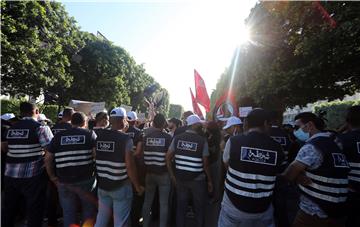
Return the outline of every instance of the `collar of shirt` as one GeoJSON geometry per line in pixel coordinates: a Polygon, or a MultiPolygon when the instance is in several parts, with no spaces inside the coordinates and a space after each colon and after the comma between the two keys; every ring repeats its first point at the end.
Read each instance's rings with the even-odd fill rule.
{"type": "Polygon", "coordinates": [[[38,120],[32,117],[24,117],[21,119],[26,120],[31,120],[36,121],[38,120]]]}
{"type": "Polygon", "coordinates": [[[317,133],[312,136],[308,139],[305,141],[308,142],[313,139],[319,137],[330,137],[331,135],[331,133],[327,132],[321,132],[317,133]]]}
{"type": "Polygon", "coordinates": [[[187,129],[186,132],[191,133],[197,134],[197,132],[191,129],[187,129]]]}

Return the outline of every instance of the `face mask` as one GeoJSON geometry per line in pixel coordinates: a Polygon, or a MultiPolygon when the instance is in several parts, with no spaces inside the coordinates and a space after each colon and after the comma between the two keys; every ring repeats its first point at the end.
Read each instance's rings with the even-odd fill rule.
{"type": "Polygon", "coordinates": [[[302,129],[302,128],[297,129],[299,130],[294,131],[294,136],[301,141],[305,142],[310,137],[309,133],[304,132],[302,129]]]}

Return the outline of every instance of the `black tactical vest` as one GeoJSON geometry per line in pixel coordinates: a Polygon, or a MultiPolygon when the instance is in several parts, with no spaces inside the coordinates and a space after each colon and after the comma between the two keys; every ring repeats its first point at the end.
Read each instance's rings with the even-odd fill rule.
{"type": "Polygon", "coordinates": [[[121,186],[124,181],[128,178],[126,166],[125,161],[126,144],[129,139],[129,136],[121,132],[113,130],[101,129],[97,131],[96,148],[96,162],[97,176],[98,184],[99,188],[106,190],[111,190],[121,186]]]}
{"type": "Polygon", "coordinates": [[[195,133],[186,132],[179,135],[174,138],[175,154],[175,173],[176,177],[182,180],[191,180],[195,178],[203,172],[203,150],[206,139],[203,137],[195,133]]]}
{"type": "Polygon", "coordinates": [[[231,142],[229,165],[226,177],[225,190],[233,205],[242,211],[250,213],[260,213],[266,211],[269,207],[272,200],[274,186],[275,186],[276,175],[279,171],[280,165],[284,158],[281,146],[266,134],[257,132],[251,132],[247,134],[235,136],[230,138],[230,144],[231,142]]]}
{"type": "Polygon", "coordinates": [[[348,189],[348,179],[349,167],[345,156],[335,142],[329,137],[319,136],[308,141],[307,144],[311,144],[322,154],[323,160],[322,164],[316,170],[306,170],[306,176],[310,178],[313,183],[307,186],[298,185],[302,194],[313,201],[330,217],[339,217],[344,215],[346,211],[345,203],[347,199],[348,189]]]}
{"type": "Polygon", "coordinates": [[[129,126],[129,128],[126,132],[125,134],[126,134],[131,137],[131,138],[133,141],[133,150],[135,150],[137,145],[137,143],[141,141],[141,130],[138,129],[133,126],[129,126]]]}
{"type": "Polygon", "coordinates": [[[348,180],[349,178],[349,183],[353,189],[355,189],[359,194],[360,192],[360,130],[358,129],[359,130],[354,130],[344,134],[342,134],[338,136],[342,144],[343,148],[343,152],[345,155],[350,166],[351,171],[349,173],[348,180]]]}
{"type": "Polygon", "coordinates": [[[284,160],[282,164],[282,165],[286,166],[289,164],[288,161],[288,154],[290,146],[290,142],[289,137],[286,131],[278,127],[271,127],[269,130],[269,134],[271,138],[272,138],[281,145],[284,153],[284,160]]]}
{"type": "Polygon", "coordinates": [[[58,132],[54,138],[54,142],[53,147],[55,159],[56,173],[59,178],[61,182],[69,183],[73,183],[90,179],[94,174],[95,169],[93,155],[93,146],[91,138],[93,133],[88,130],[80,128],[72,128],[67,130],[58,132]]]}
{"type": "Polygon", "coordinates": [[[51,130],[52,130],[53,135],[56,135],[58,132],[68,130],[66,129],[71,129],[72,127],[73,126],[69,123],[65,122],[60,122],[58,123],[57,123],[53,126],[51,130]]]}
{"type": "Polygon", "coordinates": [[[156,130],[143,138],[144,156],[144,161],[147,171],[147,172],[156,173],[163,173],[167,172],[165,157],[172,139],[170,135],[164,132],[159,131],[161,130],[156,130]]]}
{"type": "Polygon", "coordinates": [[[30,119],[26,119],[18,122],[14,125],[9,128],[6,136],[8,143],[8,150],[6,162],[9,163],[23,163],[35,161],[43,158],[44,152],[39,142],[37,131],[41,124],[34,120],[30,119]]]}

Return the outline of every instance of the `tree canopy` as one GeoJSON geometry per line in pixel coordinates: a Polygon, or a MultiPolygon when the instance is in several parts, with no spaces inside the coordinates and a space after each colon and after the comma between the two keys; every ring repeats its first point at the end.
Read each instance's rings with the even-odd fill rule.
{"type": "Polygon", "coordinates": [[[89,101],[105,101],[109,108],[123,104],[130,105],[136,110],[145,111],[144,98],[144,89],[154,84],[158,92],[162,91],[166,94],[159,110],[167,114],[169,106],[169,96],[167,91],[163,88],[148,74],[142,65],[137,64],[133,57],[123,48],[115,45],[108,40],[80,30],[73,18],[69,17],[62,4],[54,1],[31,1],[15,2],[1,1],[2,16],[1,42],[2,48],[2,83],[1,90],[2,94],[16,95],[21,94],[31,95],[36,97],[43,93],[46,97],[50,95],[57,104],[65,105],[72,99],[79,99],[89,101]]]}
{"type": "Polygon", "coordinates": [[[332,100],[343,97],[347,94],[351,95],[360,90],[360,66],[357,62],[360,57],[360,19],[357,14],[360,10],[360,5],[354,2],[270,2],[262,1],[253,8],[246,21],[247,26],[251,33],[251,39],[249,43],[236,50],[232,62],[227,70],[222,74],[212,98],[212,102],[230,88],[236,96],[239,102],[245,98],[251,98],[260,106],[267,108],[280,109],[297,105],[302,105],[324,99],[332,100]],[[233,86],[229,87],[234,67],[233,86]]]}

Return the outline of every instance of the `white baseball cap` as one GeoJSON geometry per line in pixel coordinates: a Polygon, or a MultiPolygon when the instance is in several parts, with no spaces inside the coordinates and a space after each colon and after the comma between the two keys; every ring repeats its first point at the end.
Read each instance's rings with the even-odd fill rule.
{"type": "Polygon", "coordinates": [[[127,114],[128,120],[130,121],[134,121],[138,119],[137,114],[135,111],[129,111],[127,114]]]}
{"type": "Polygon", "coordinates": [[[39,114],[38,119],[38,121],[48,121],[49,120],[46,116],[45,114],[39,114]]]}
{"type": "Polygon", "coordinates": [[[110,117],[122,117],[126,118],[127,114],[126,116],[126,110],[122,107],[117,107],[113,109],[110,113],[110,117]]]}
{"type": "Polygon", "coordinates": [[[4,120],[8,121],[9,120],[16,117],[15,116],[13,113],[6,113],[2,115],[1,114],[1,119],[4,120]]]}
{"type": "Polygon", "coordinates": [[[188,126],[195,125],[193,124],[199,123],[203,123],[204,121],[200,119],[200,117],[199,116],[194,114],[195,115],[189,115],[191,116],[187,117],[186,121],[188,126]]]}
{"type": "Polygon", "coordinates": [[[222,128],[225,130],[229,128],[234,125],[238,125],[242,124],[242,122],[240,118],[233,116],[229,118],[228,118],[227,122],[225,126],[222,128]]]}

